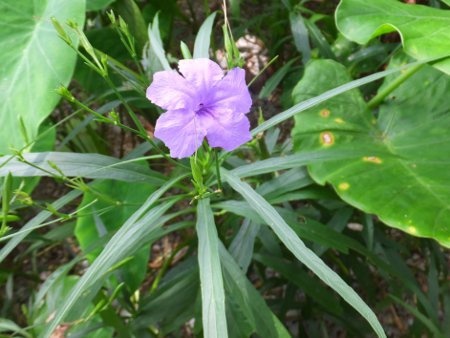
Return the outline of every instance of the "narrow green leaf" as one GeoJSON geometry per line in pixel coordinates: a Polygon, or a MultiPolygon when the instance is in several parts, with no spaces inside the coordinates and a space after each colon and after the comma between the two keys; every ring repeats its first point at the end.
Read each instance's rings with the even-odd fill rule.
{"type": "Polygon", "coordinates": [[[231,212],[237,215],[239,215],[252,221],[256,223],[261,224],[263,220],[249,205],[246,201],[228,200],[224,201],[213,204],[213,207],[223,211],[231,212]]]}
{"type": "Polygon", "coordinates": [[[225,298],[221,266],[219,255],[219,243],[217,231],[215,226],[213,214],[210,205],[209,199],[203,199],[199,201],[197,209],[197,222],[196,226],[199,244],[198,255],[202,301],[202,315],[204,336],[210,338],[218,337],[228,338],[225,306],[225,298]]]}
{"type": "MultiPolygon", "coordinates": [[[[237,321],[243,320],[251,326],[251,332],[246,332],[246,337],[253,333],[257,333],[259,337],[274,337],[285,338],[290,337],[290,334],[277,317],[272,312],[261,295],[247,278],[245,274],[240,268],[221,242],[219,242],[219,248],[220,258],[223,265],[224,283],[226,289],[233,298],[230,303],[239,305],[239,315],[242,314],[245,318],[236,317],[237,321]]],[[[233,323],[234,326],[239,323],[233,323]]],[[[230,311],[234,310],[231,307],[230,311]]]]}
{"type": "MultiPolygon", "coordinates": [[[[276,208],[277,211],[297,235],[304,239],[323,246],[332,248],[346,254],[348,254],[350,247],[358,251],[359,247],[355,249],[348,237],[327,226],[316,221],[305,217],[302,222],[298,222],[298,213],[282,208],[276,208]]],[[[262,219],[246,201],[239,201],[227,200],[213,205],[213,207],[218,209],[236,214],[246,218],[257,224],[263,223],[262,219]]],[[[244,253],[234,254],[235,248],[230,246],[230,251],[238,262],[245,261],[243,257],[238,259],[244,253]]],[[[239,232],[235,239],[238,243],[245,241],[238,236],[242,236],[239,232]]],[[[241,244],[247,246],[252,243],[251,237],[241,244]]],[[[240,231],[245,232],[250,231],[246,229],[245,222],[240,231]]]]}
{"type": "Polygon", "coordinates": [[[326,284],[336,291],[341,297],[353,307],[367,320],[379,337],[386,337],[382,327],[373,311],[369,308],[355,291],[337,274],[324,263],[315,253],[305,246],[303,242],[289,226],[272,206],[260,195],[253,190],[248,184],[241,181],[227,170],[222,169],[222,173],[224,178],[230,185],[235,190],[243,196],[251,206],[272,229],[291,252],[326,284]]]}
{"type": "Polygon", "coordinates": [[[83,258],[77,257],[71,261],[57,268],[51,275],[46,278],[44,283],[40,287],[34,299],[33,309],[37,309],[42,301],[44,301],[44,298],[50,289],[63,278],[66,277],[69,272],[73,267],[76,264],[83,258]]]}
{"type": "MultiPolygon", "coordinates": [[[[13,234],[12,238],[0,251],[0,262],[2,262],[11,251],[29,234],[37,227],[48,219],[54,215],[48,211],[42,211],[33,218],[28,222],[20,229],[16,235],[13,234]]],[[[57,210],[61,208],[80,196],[82,192],[77,190],[73,190],[53,203],[51,205],[53,209],[57,210]]]]}
{"type": "Polygon", "coordinates": [[[257,188],[257,192],[262,195],[269,200],[274,197],[280,196],[281,194],[293,191],[296,191],[307,186],[311,185],[313,181],[307,173],[306,168],[301,167],[297,167],[283,173],[276,177],[263,183],[257,188]]]}
{"type": "Polygon", "coordinates": [[[296,60],[297,59],[292,59],[275,72],[265,83],[258,96],[261,99],[268,98],[277,87],[290,70],[292,65],[296,60]]]}
{"type": "MultiPolygon", "coordinates": [[[[443,313],[448,314],[450,313],[450,294],[448,286],[447,285],[446,291],[448,291],[444,293],[442,299],[443,297],[442,305],[443,309],[443,313]]],[[[445,316],[445,317],[442,323],[442,328],[443,332],[450,332],[450,316],[445,316]]]]}
{"type": "Polygon", "coordinates": [[[305,24],[308,30],[313,46],[317,47],[319,51],[322,58],[331,59],[336,59],[336,56],[333,51],[330,45],[320,29],[318,28],[316,24],[313,20],[313,18],[309,18],[311,19],[305,20],[305,24]]]}
{"type": "MultiPolygon", "coordinates": [[[[383,250],[383,258],[389,262],[391,272],[385,268],[392,275],[396,276],[405,288],[408,288],[411,292],[417,298],[417,302],[426,313],[427,318],[435,324],[433,325],[439,325],[439,316],[435,308],[433,307],[428,295],[424,292],[416,279],[414,272],[408,265],[400,254],[398,248],[394,248],[392,244],[383,250]]],[[[382,266],[378,261],[377,266],[382,266]]]]}
{"type": "Polygon", "coordinates": [[[249,265],[251,261],[254,247],[254,242],[257,235],[260,229],[260,224],[253,222],[249,219],[245,219],[243,223],[235,237],[230,245],[229,249],[230,253],[239,265],[243,271],[247,271],[249,265]]]}
{"type": "Polygon", "coordinates": [[[324,286],[322,285],[318,285],[317,280],[307,272],[296,264],[291,263],[282,258],[261,254],[255,254],[255,260],[276,271],[277,271],[291,282],[296,285],[315,302],[323,308],[328,313],[339,318],[343,317],[343,309],[338,300],[337,296],[324,286]]]}
{"type": "Polygon", "coordinates": [[[3,183],[2,192],[0,196],[0,197],[2,204],[2,221],[0,234],[2,231],[6,231],[7,223],[7,218],[10,208],[10,204],[12,196],[13,179],[10,171],[5,177],[5,179],[3,183]]]}
{"type": "Polygon", "coordinates": [[[121,163],[121,160],[116,158],[98,154],[84,154],[61,152],[44,152],[42,153],[31,153],[23,154],[24,162],[12,156],[4,156],[0,157],[0,176],[6,176],[9,172],[13,172],[15,177],[51,176],[52,174],[56,176],[61,176],[61,173],[68,177],[75,177],[112,179],[131,182],[136,181],[144,181],[156,185],[162,185],[165,181],[164,177],[160,174],[149,169],[149,168],[131,163],[121,163]]]}
{"type": "MultiPolygon", "coordinates": [[[[162,41],[159,30],[159,23],[158,14],[154,17],[153,24],[148,25],[149,46],[148,50],[149,50],[147,59],[147,63],[152,63],[152,55],[154,54],[160,63],[164,70],[172,70],[165,54],[165,53],[162,41]]],[[[153,65],[150,64],[146,66],[152,69],[153,65]]]]}
{"type": "MultiPolygon", "coordinates": [[[[160,330],[161,337],[170,336],[170,332],[178,329],[193,317],[191,316],[199,306],[196,301],[199,297],[200,290],[198,264],[193,256],[182,262],[177,263],[164,277],[157,289],[156,289],[140,301],[139,312],[131,324],[134,332],[138,332],[147,328],[151,325],[157,325],[160,330]]],[[[136,334],[137,338],[140,335],[136,334]]]]}
{"type": "Polygon", "coordinates": [[[212,28],[216,14],[214,11],[203,23],[200,28],[195,40],[194,47],[193,58],[209,58],[209,51],[211,36],[212,28]]]}
{"type": "Polygon", "coordinates": [[[389,297],[402,306],[419,320],[424,325],[433,333],[433,337],[439,338],[443,338],[446,337],[433,322],[428,317],[424,315],[414,306],[412,306],[397,297],[393,295],[389,295],[389,297]]]}
{"type": "Polygon", "coordinates": [[[300,13],[291,12],[289,16],[291,30],[294,41],[295,46],[302,56],[302,63],[305,64],[309,61],[311,54],[311,47],[309,43],[309,36],[308,31],[306,27],[304,19],[300,13]]]}
{"type": "Polygon", "coordinates": [[[166,222],[168,218],[163,216],[166,211],[172,206],[175,201],[172,201],[159,206],[155,207],[145,214],[140,219],[133,222],[126,222],[109,241],[102,252],[68,294],[57,311],[53,320],[49,323],[44,332],[43,337],[49,337],[53,331],[58,325],[82,299],[85,306],[89,299],[83,297],[86,292],[90,292],[92,297],[96,294],[91,291],[96,289],[101,282],[106,278],[111,271],[112,267],[140,248],[140,244],[143,239],[151,234],[166,222]]]}
{"type": "MultiPolygon", "coordinates": [[[[82,209],[87,208],[77,219],[76,225],[74,233],[82,250],[84,252],[107,233],[113,234],[138,208],[141,204],[156,188],[143,182],[124,182],[108,180],[99,180],[91,184],[91,189],[85,192],[81,203],[77,209],[82,209]],[[107,210],[109,211],[99,213],[100,210],[107,210]]],[[[134,292],[140,285],[146,274],[146,268],[150,253],[150,248],[143,246],[139,251],[135,252],[134,257],[121,268],[118,280],[123,281],[130,292],[134,292]]],[[[89,262],[93,261],[101,251],[101,245],[97,249],[87,255],[89,262]]]]}
{"type": "Polygon", "coordinates": [[[149,196],[147,200],[123,225],[116,233],[107,244],[104,249],[71,291],[55,315],[54,319],[48,324],[44,332],[43,337],[47,338],[75,305],[80,297],[95,284],[103,279],[110,268],[137,250],[142,240],[160,227],[168,219],[162,215],[176,202],[176,199],[158,206],[150,209],[153,205],[162,195],[166,191],[184,176],[180,176],[168,182],[159,189],[149,196]]]}
{"type": "MultiPolygon", "coordinates": [[[[354,150],[339,150],[331,152],[322,150],[303,152],[300,154],[296,154],[279,157],[275,157],[241,166],[231,171],[233,175],[241,178],[275,172],[275,171],[289,169],[303,166],[314,163],[346,159],[348,158],[352,158],[358,155],[354,150]]],[[[362,156],[367,152],[360,151],[362,156]]]]}
{"type": "MultiPolygon", "coordinates": [[[[14,322],[8,319],[2,318],[0,318],[0,333],[7,332],[13,332],[22,336],[23,337],[27,338],[31,338],[32,336],[27,331],[23,329],[14,322]]],[[[6,337],[10,337],[9,335],[6,337]]]]}
{"type": "Polygon", "coordinates": [[[182,40],[180,43],[180,48],[184,59],[192,59],[192,55],[190,51],[188,46],[182,40]]]}

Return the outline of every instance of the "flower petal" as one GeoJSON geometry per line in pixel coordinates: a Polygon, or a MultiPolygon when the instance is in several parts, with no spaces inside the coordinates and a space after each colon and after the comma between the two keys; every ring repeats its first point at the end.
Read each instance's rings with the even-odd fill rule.
{"type": "Polygon", "coordinates": [[[220,147],[226,150],[230,151],[251,140],[250,125],[248,118],[243,114],[235,113],[230,110],[224,110],[220,112],[212,112],[198,114],[198,119],[200,123],[206,130],[206,135],[208,142],[211,147],[220,147]]]}
{"type": "Polygon", "coordinates": [[[183,158],[191,156],[201,145],[206,134],[206,131],[199,122],[194,111],[182,109],[178,110],[168,111],[159,117],[156,123],[154,136],[163,141],[170,150],[170,156],[176,158],[183,158]]]}
{"type": "Polygon", "coordinates": [[[179,66],[179,70],[184,77],[201,93],[206,96],[207,96],[211,89],[218,82],[224,77],[224,73],[220,66],[216,63],[211,60],[204,58],[200,58],[196,59],[190,59],[180,60],[178,64],[179,66]]]}
{"type": "Polygon", "coordinates": [[[216,85],[210,97],[210,102],[204,103],[213,109],[219,109],[223,108],[230,109],[236,113],[241,113],[245,114],[248,113],[252,104],[252,100],[249,91],[245,82],[245,71],[240,68],[234,68],[228,72],[226,76],[218,83],[216,85]]]}
{"type": "Polygon", "coordinates": [[[171,70],[169,71],[161,71],[154,74],[152,83],[147,89],[146,95],[148,99],[157,105],[167,110],[175,110],[184,108],[189,109],[194,106],[197,96],[196,92],[188,81],[175,71],[171,70]]]}

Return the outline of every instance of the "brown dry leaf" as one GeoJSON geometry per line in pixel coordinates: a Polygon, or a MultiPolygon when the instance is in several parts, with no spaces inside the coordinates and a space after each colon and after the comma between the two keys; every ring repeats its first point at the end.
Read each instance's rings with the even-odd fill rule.
{"type": "Polygon", "coordinates": [[[53,332],[50,337],[51,338],[64,338],[65,336],[66,331],[70,328],[70,325],[68,324],[60,324],[62,325],[58,325],[58,326],[53,332]]]}

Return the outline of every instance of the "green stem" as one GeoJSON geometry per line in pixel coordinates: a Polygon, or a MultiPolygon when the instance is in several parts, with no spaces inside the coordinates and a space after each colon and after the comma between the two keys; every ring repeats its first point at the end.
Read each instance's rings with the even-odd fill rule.
{"type": "Polygon", "coordinates": [[[265,139],[263,135],[260,136],[262,137],[258,137],[257,135],[258,140],[258,144],[260,149],[260,153],[261,157],[260,160],[264,160],[270,158],[270,154],[266,144],[265,139]]]}
{"type": "Polygon", "coordinates": [[[176,255],[180,250],[186,246],[186,244],[182,244],[178,246],[170,253],[169,257],[164,261],[164,262],[156,277],[152,284],[151,288],[149,292],[151,295],[157,289],[162,278],[172,263],[176,255]]]}
{"type": "Polygon", "coordinates": [[[221,191],[222,191],[222,185],[220,171],[219,158],[218,154],[218,150],[215,148],[214,147],[214,152],[215,162],[216,172],[218,184],[218,190],[221,191]]]}
{"type": "MultiPolygon", "coordinates": [[[[95,116],[101,121],[107,123],[111,123],[111,122],[108,118],[97,112],[81,102],[75,99],[72,102],[77,106],[82,109],[90,113],[95,116]]],[[[124,129],[140,136],[140,132],[123,124],[117,121],[116,125],[124,129]]]]}
{"type": "Polygon", "coordinates": [[[67,179],[67,178],[63,176],[59,175],[56,174],[35,164],[26,160],[22,157],[19,157],[18,159],[19,161],[28,165],[36,169],[48,174],[51,177],[62,180],[64,183],[67,179]]]}
{"type": "Polygon", "coordinates": [[[367,246],[370,251],[374,250],[373,249],[373,244],[374,230],[374,226],[373,222],[372,215],[368,214],[365,214],[365,223],[366,227],[365,228],[367,235],[367,246]]]}
{"type": "Polygon", "coordinates": [[[108,85],[113,91],[122,103],[126,109],[129,115],[132,119],[139,131],[142,136],[147,135],[147,133],[141,122],[139,120],[134,112],[128,104],[120,92],[113,83],[109,77],[110,76],[105,76],[104,79],[108,85]]]}
{"type": "Polygon", "coordinates": [[[255,81],[268,67],[272,65],[272,63],[276,61],[278,59],[278,55],[277,55],[271,59],[260,71],[248,84],[247,87],[250,87],[255,81]]]}
{"type": "MultiPolygon", "coordinates": [[[[118,337],[123,338],[129,337],[129,330],[124,321],[114,310],[113,306],[105,306],[99,313],[100,317],[102,318],[104,322],[108,324],[115,329],[118,337]]],[[[104,302],[108,302],[108,298],[104,294],[100,292],[100,293],[96,295],[95,300],[98,302],[102,301],[104,302]]]]}
{"type": "Polygon", "coordinates": [[[209,16],[211,11],[210,10],[208,2],[208,0],[204,0],[203,3],[204,11],[207,18],[209,16]]]}
{"type": "Polygon", "coordinates": [[[404,82],[424,66],[424,64],[420,64],[410,68],[405,71],[398,77],[381,90],[379,93],[368,102],[368,107],[371,109],[375,108],[381,104],[388,95],[396,89],[404,82]]]}
{"type": "Polygon", "coordinates": [[[10,210],[10,204],[12,197],[12,188],[13,190],[12,175],[10,171],[6,176],[3,183],[3,189],[1,199],[3,203],[2,204],[2,213],[3,215],[2,222],[0,230],[0,238],[2,235],[6,233],[8,228],[7,223],[8,218],[7,217],[10,210]]]}

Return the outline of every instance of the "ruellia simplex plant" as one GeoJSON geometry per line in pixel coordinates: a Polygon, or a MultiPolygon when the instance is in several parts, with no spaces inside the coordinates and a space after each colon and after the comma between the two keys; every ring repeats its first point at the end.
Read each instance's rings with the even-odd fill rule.
{"type": "Polygon", "coordinates": [[[448,266],[450,235],[448,152],[450,47],[448,2],[431,1],[428,5],[407,4],[392,0],[381,0],[368,4],[360,0],[342,0],[337,7],[309,1],[230,2],[216,3],[171,0],[160,4],[130,0],[74,0],[63,5],[56,0],[0,2],[0,11],[6,15],[0,27],[0,38],[4,46],[0,76],[3,100],[0,116],[4,130],[0,144],[1,220],[0,276],[2,281],[0,335],[30,337],[164,337],[171,336],[244,337],[337,336],[341,330],[348,336],[447,336],[450,331],[448,266]]]}

